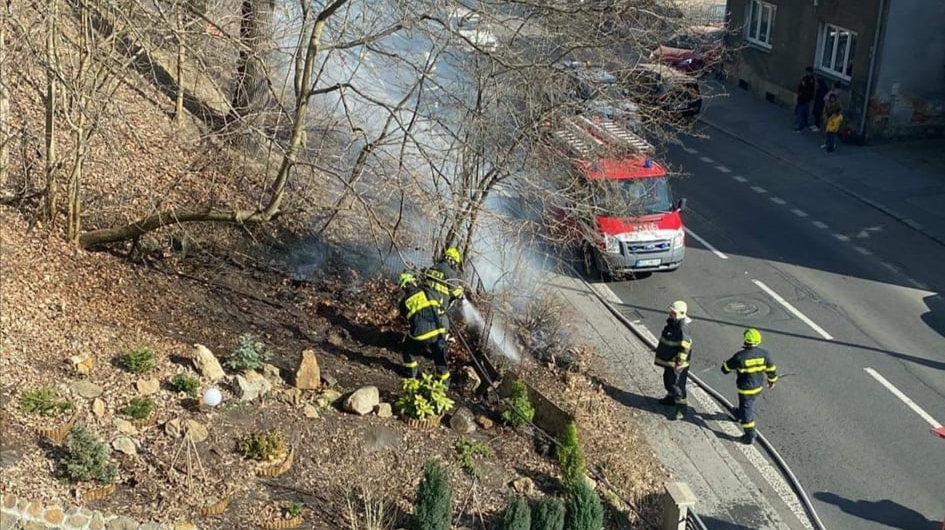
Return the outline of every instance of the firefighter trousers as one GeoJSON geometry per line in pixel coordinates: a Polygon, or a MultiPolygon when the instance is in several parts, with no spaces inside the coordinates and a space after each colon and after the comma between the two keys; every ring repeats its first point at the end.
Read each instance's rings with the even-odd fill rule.
{"type": "Polygon", "coordinates": [[[738,398],[738,407],[736,413],[737,419],[741,425],[747,438],[753,439],[755,435],[755,429],[756,425],[753,412],[753,405],[757,395],[749,395],[739,394],[738,398]]]}
{"type": "Polygon", "coordinates": [[[429,339],[421,341],[410,339],[404,344],[403,357],[403,365],[406,377],[418,377],[420,373],[418,357],[426,357],[433,360],[436,372],[442,379],[446,379],[449,373],[448,371],[447,358],[448,346],[445,335],[441,334],[429,339]]]}
{"type": "Polygon", "coordinates": [[[688,404],[686,386],[688,378],[689,366],[683,368],[677,373],[673,367],[664,367],[663,378],[664,387],[667,392],[667,396],[671,397],[676,408],[684,412],[688,404]]]}

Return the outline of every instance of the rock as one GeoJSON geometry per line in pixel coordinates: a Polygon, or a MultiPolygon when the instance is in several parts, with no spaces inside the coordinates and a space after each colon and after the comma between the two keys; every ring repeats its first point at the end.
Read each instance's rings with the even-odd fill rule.
{"type": "Polygon", "coordinates": [[[283,382],[281,374],[281,370],[276,366],[269,363],[263,363],[261,369],[261,374],[274,384],[282,384],[283,382]]]}
{"type": "Polygon", "coordinates": [[[344,338],[340,333],[335,330],[330,330],[327,334],[327,342],[333,346],[338,347],[342,346],[344,342],[344,338]]]}
{"type": "Polygon", "coordinates": [[[297,388],[288,388],[279,393],[282,400],[294,406],[300,405],[302,401],[302,395],[301,391],[297,388]]]}
{"type": "Polygon", "coordinates": [[[184,422],[184,431],[193,443],[199,443],[207,439],[209,435],[207,427],[196,420],[188,419],[184,422]]]}
{"type": "Polygon", "coordinates": [[[120,418],[114,420],[114,424],[119,433],[132,435],[138,433],[138,429],[129,421],[120,418]]]}
{"type": "Polygon", "coordinates": [[[341,396],[340,392],[332,389],[324,389],[320,395],[316,397],[315,404],[320,408],[325,409],[331,407],[341,396]]]}
{"type": "Polygon", "coordinates": [[[166,434],[171,437],[176,439],[182,437],[182,427],[180,419],[175,418],[166,422],[164,428],[166,434]]]}
{"type": "Polygon", "coordinates": [[[69,359],[74,371],[79,374],[84,375],[89,375],[94,368],[94,359],[88,354],[80,354],[71,357],[69,359]]]}
{"type": "Polygon", "coordinates": [[[99,418],[103,417],[106,411],[106,406],[104,401],[98,398],[94,398],[92,405],[92,410],[94,415],[99,418]]]}
{"type": "Polygon", "coordinates": [[[317,359],[314,351],[309,349],[302,352],[301,360],[295,374],[295,385],[298,389],[307,390],[316,390],[320,388],[320,371],[317,359]]]}
{"type": "Polygon", "coordinates": [[[395,431],[383,426],[375,425],[373,426],[368,426],[363,432],[364,449],[366,453],[371,453],[388,449],[395,448],[400,445],[402,439],[400,434],[395,431]]]}
{"type": "Polygon", "coordinates": [[[585,474],[583,477],[583,480],[590,490],[595,491],[597,490],[598,485],[596,481],[585,474]]]}
{"type": "Polygon", "coordinates": [[[458,390],[462,393],[467,394],[474,394],[482,384],[481,379],[476,371],[472,366],[466,365],[461,369],[457,379],[459,380],[458,390]]]}
{"type": "Polygon", "coordinates": [[[319,417],[319,413],[317,407],[311,404],[306,404],[303,408],[303,413],[306,418],[314,419],[319,417]]]}
{"type": "Polygon", "coordinates": [[[487,417],[483,415],[476,416],[476,423],[485,430],[492,429],[494,425],[493,421],[487,417]]]}
{"type": "Polygon", "coordinates": [[[254,371],[250,370],[241,375],[236,376],[235,387],[235,391],[241,402],[246,402],[254,400],[258,397],[262,397],[272,390],[272,385],[265,377],[254,371]]]}
{"type": "Polygon", "coordinates": [[[136,445],[132,439],[126,436],[120,436],[113,441],[111,445],[115,450],[128,455],[133,455],[137,454],[137,450],[136,445]]]}
{"type": "Polygon", "coordinates": [[[326,386],[333,387],[337,385],[337,379],[333,376],[326,373],[321,374],[321,379],[326,386]]]}
{"type": "Polygon", "coordinates": [[[373,386],[365,386],[357,390],[346,399],[343,405],[344,411],[352,412],[363,416],[373,411],[375,406],[379,405],[379,391],[377,387],[373,386]]]}
{"type": "Polygon", "coordinates": [[[381,402],[375,408],[375,412],[378,417],[385,418],[389,418],[393,416],[392,407],[391,403],[381,402]]]}
{"type": "Polygon", "coordinates": [[[103,388],[100,386],[89,381],[78,381],[72,385],[71,389],[82,398],[89,399],[93,399],[99,397],[103,392],[103,388]]]}
{"type": "Polygon", "coordinates": [[[529,497],[535,494],[536,488],[533,480],[528,477],[519,477],[511,482],[511,486],[514,491],[524,496],[529,497]]]}
{"type": "Polygon", "coordinates": [[[192,360],[197,371],[204,377],[214,382],[218,381],[226,376],[219,361],[209,349],[200,344],[194,344],[192,360]]]}
{"type": "Polygon", "coordinates": [[[145,396],[152,395],[156,393],[160,390],[160,382],[154,378],[148,379],[141,379],[136,382],[136,389],[140,395],[145,396]]]}
{"type": "Polygon", "coordinates": [[[474,415],[470,410],[464,407],[460,407],[455,410],[450,419],[450,427],[456,432],[460,434],[468,434],[474,432],[477,428],[474,415]]]}

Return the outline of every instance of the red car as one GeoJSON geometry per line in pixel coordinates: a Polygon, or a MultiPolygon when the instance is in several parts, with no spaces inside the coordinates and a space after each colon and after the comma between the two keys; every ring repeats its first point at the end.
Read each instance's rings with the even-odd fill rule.
{"type": "Polygon", "coordinates": [[[726,31],[722,28],[714,26],[691,26],[686,32],[675,35],[663,43],[650,54],[650,60],[670,65],[681,71],[692,74],[699,74],[716,70],[720,64],[723,54],[726,31]]]}

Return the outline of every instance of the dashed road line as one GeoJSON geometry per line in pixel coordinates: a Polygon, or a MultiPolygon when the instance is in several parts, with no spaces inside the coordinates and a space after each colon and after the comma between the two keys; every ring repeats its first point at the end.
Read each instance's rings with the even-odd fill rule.
{"type": "Polygon", "coordinates": [[[939,428],[943,426],[917,404],[875,370],[867,366],[864,370],[886,388],[935,429],[939,428]]]}
{"type": "Polygon", "coordinates": [[[929,287],[925,284],[914,279],[910,277],[907,277],[904,279],[914,287],[921,290],[929,290],[929,287]]]}
{"type": "Polygon", "coordinates": [[[880,265],[894,273],[900,273],[900,272],[899,268],[893,265],[886,262],[880,262],[880,265]]]}
{"type": "Polygon", "coordinates": [[[762,194],[763,194],[767,193],[767,189],[766,191],[763,187],[757,186],[751,186],[750,190],[751,189],[757,193],[762,194]]]}
{"type": "Polygon", "coordinates": [[[820,221],[812,221],[813,226],[814,226],[821,229],[826,229],[830,227],[826,224],[820,221]]]}
{"type": "Polygon", "coordinates": [[[837,239],[841,241],[850,241],[849,237],[845,235],[836,233],[833,233],[832,236],[837,239]]]}
{"type": "Polygon", "coordinates": [[[858,252],[864,255],[868,256],[873,254],[870,250],[860,246],[854,246],[854,249],[858,252]]]}
{"type": "Polygon", "coordinates": [[[833,340],[832,336],[777,293],[761,281],[753,278],[751,281],[760,288],[792,314],[806,324],[826,340],[833,340]]]}
{"type": "Polygon", "coordinates": [[[723,173],[731,173],[731,170],[725,166],[721,165],[717,165],[719,166],[715,166],[715,169],[723,173]]]}
{"type": "Polygon", "coordinates": [[[748,181],[748,179],[744,177],[736,175],[732,177],[733,179],[741,183],[747,183],[748,181]]]}
{"type": "Polygon", "coordinates": [[[700,160],[708,164],[714,164],[715,162],[713,159],[705,156],[701,156],[703,157],[700,157],[700,160]]]}
{"type": "Polygon", "coordinates": [[[807,217],[808,215],[807,213],[802,210],[795,208],[790,210],[792,211],[791,212],[795,214],[796,216],[801,217],[807,217]]]}
{"type": "Polygon", "coordinates": [[[770,201],[774,203],[782,206],[787,204],[788,203],[784,200],[778,197],[770,197],[770,201]]]}
{"type": "Polygon", "coordinates": [[[717,249],[701,237],[693,232],[689,228],[685,228],[686,233],[693,237],[714,254],[721,259],[725,260],[728,259],[728,256],[717,249]]]}
{"type": "Polygon", "coordinates": [[[691,154],[698,154],[699,151],[693,148],[687,147],[683,147],[683,150],[688,153],[691,154]]]}

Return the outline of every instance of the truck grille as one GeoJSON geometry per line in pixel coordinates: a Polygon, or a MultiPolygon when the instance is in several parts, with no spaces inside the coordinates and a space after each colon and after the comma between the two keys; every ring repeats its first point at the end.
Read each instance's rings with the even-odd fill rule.
{"type": "Polygon", "coordinates": [[[671,240],[656,240],[658,241],[634,242],[621,242],[621,245],[624,255],[635,255],[651,253],[665,252],[671,249],[671,240]]]}

